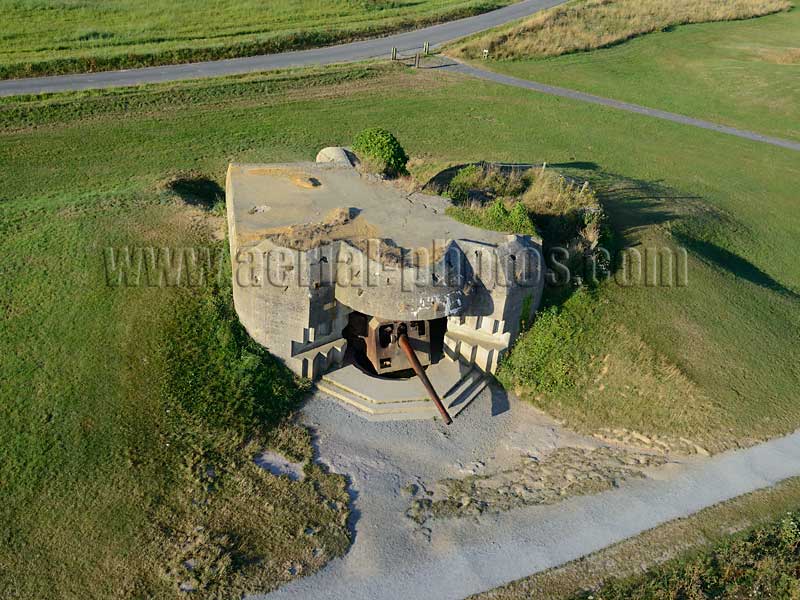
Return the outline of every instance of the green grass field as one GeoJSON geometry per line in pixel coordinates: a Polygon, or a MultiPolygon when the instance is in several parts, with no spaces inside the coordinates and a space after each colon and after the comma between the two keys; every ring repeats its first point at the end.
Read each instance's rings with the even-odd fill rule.
{"type": "MultiPolygon", "coordinates": [[[[800,268],[793,256],[800,219],[796,187],[800,164],[792,151],[662,121],[430,71],[368,65],[36,98],[0,100],[0,251],[3,257],[0,381],[3,399],[0,429],[3,543],[0,547],[1,595],[44,598],[159,595],[175,588],[180,559],[198,543],[208,565],[232,564],[237,589],[268,588],[290,577],[313,570],[346,547],[342,481],[309,467],[306,482],[294,483],[257,474],[234,426],[208,429],[190,400],[193,368],[204,375],[200,392],[209,399],[261,389],[248,373],[259,356],[236,336],[225,288],[116,288],[107,286],[103,269],[104,248],[124,245],[213,245],[214,215],[183,204],[162,182],[187,170],[221,184],[228,162],[308,160],[323,146],[349,143],[364,126],[380,125],[393,131],[416,161],[454,163],[482,160],[543,163],[594,185],[620,241],[630,245],[684,245],[689,248],[688,287],[600,286],[588,302],[584,294],[549,294],[572,332],[553,356],[567,367],[569,386],[540,390],[525,377],[539,368],[525,358],[536,354],[536,327],[512,354],[519,358],[515,385],[523,396],[578,429],[628,428],[654,436],[684,436],[714,451],[793,430],[800,421],[796,392],[800,383],[800,268]],[[227,466],[220,491],[209,490],[203,468],[210,458],[227,466]],[[246,540],[245,556],[272,557],[251,572],[231,539],[246,540]],[[210,492],[214,508],[196,513],[191,498],[210,492]],[[239,368],[243,379],[207,376],[239,368]],[[211,532],[199,541],[192,537],[198,524],[211,532]],[[243,506],[253,511],[237,521],[243,506]]],[[[296,429],[279,436],[269,427],[256,438],[282,447],[291,442],[294,456],[309,452],[308,442],[296,429]]],[[[299,394],[283,374],[266,396],[290,412],[299,394]]],[[[204,576],[212,588],[218,572],[208,567],[204,576]]]]}
{"type": "Polygon", "coordinates": [[[0,36],[0,78],[114,69],[245,56],[325,45],[407,29],[479,13],[507,4],[510,0],[348,0],[333,2],[315,0],[223,1],[138,2],[131,0],[108,0],[86,3],[63,0],[2,0],[3,32],[0,36]]]}
{"type": "Polygon", "coordinates": [[[174,193],[145,188],[129,192],[64,194],[45,203],[10,200],[3,205],[2,229],[9,255],[4,258],[2,393],[4,425],[0,428],[3,542],[0,554],[0,596],[5,598],[170,597],[186,582],[208,596],[272,588],[291,577],[288,568],[311,571],[348,548],[349,538],[344,520],[348,512],[344,477],[327,474],[310,462],[311,448],[307,433],[287,421],[302,395],[302,387],[265,352],[242,340],[243,333],[232,313],[229,288],[210,277],[208,284],[194,287],[107,286],[104,259],[106,247],[205,248],[222,257],[225,247],[214,239],[216,224],[203,211],[186,207],[174,193]],[[266,445],[306,464],[306,479],[299,483],[271,476],[253,464],[252,456],[266,445]]]}
{"type": "Polygon", "coordinates": [[[482,61],[480,65],[510,75],[644,105],[788,139],[800,140],[800,105],[797,101],[800,90],[800,52],[797,32],[800,27],[800,10],[795,8],[790,11],[744,21],[685,25],[667,31],[654,33],[608,48],[548,58],[482,61]]]}

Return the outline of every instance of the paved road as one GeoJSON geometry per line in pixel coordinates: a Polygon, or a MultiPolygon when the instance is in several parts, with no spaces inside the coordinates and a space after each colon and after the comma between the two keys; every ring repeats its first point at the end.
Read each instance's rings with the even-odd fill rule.
{"type": "Polygon", "coordinates": [[[678,114],[650,108],[572,90],[525,80],[477,68],[473,66],[454,61],[444,64],[440,68],[452,72],[456,72],[498,83],[527,89],[542,93],[591,103],[687,125],[701,128],[793,150],[800,151],[800,142],[767,136],[754,132],[735,128],[678,114]]]}
{"type": "Polygon", "coordinates": [[[205,62],[83,74],[41,77],[0,81],[0,96],[16,95],[130,86],[144,84],[232,75],[286,68],[362,61],[379,57],[389,57],[392,47],[396,47],[403,55],[422,50],[425,42],[429,42],[433,48],[462,37],[528,16],[543,9],[561,4],[566,0],[524,0],[518,3],[490,12],[417,30],[375,39],[309,50],[205,62]]]}
{"type": "Polygon", "coordinates": [[[309,599],[402,600],[413,598],[459,599],[568,562],[664,523],[694,513],[707,507],[800,474],[800,433],[715,457],[670,464],[651,473],[648,479],[626,482],[613,491],[567,500],[557,505],[520,508],[495,516],[434,521],[428,533],[417,531],[404,515],[409,501],[401,489],[416,476],[428,482],[454,474],[448,471],[476,460],[486,461],[499,452],[521,451],[538,455],[542,450],[582,444],[557,426],[530,421],[533,409],[510,397],[508,411],[496,415],[488,397],[479,398],[447,429],[434,423],[369,423],[339,407],[334,401],[317,396],[303,411],[314,433],[320,460],[333,470],[350,476],[355,522],[355,543],[343,558],[334,560],[315,574],[291,582],[266,596],[265,600],[309,599]]]}
{"type": "MultiPolygon", "coordinates": [[[[490,12],[417,30],[374,39],[308,50],[215,61],[83,74],[41,77],[0,81],[0,97],[17,95],[118,87],[192,79],[208,78],[287,68],[354,62],[389,56],[392,47],[396,47],[401,54],[408,55],[422,50],[426,41],[434,48],[457,39],[531,15],[543,9],[561,4],[567,0],[524,0],[512,5],[490,12]]],[[[800,143],[672,113],[567,89],[515,78],[461,63],[454,62],[441,66],[444,70],[460,73],[506,85],[524,88],[543,93],[591,103],[731,135],[800,152],[800,143]]]]}

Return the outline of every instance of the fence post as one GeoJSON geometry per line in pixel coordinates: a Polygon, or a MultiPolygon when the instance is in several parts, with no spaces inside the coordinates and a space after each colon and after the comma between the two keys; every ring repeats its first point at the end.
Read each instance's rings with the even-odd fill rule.
{"type": "Polygon", "coordinates": [[[397,49],[396,47],[392,47],[391,52],[391,59],[392,61],[396,61],[397,59],[397,49]]]}
{"type": "Polygon", "coordinates": [[[430,43],[426,41],[424,44],[424,53],[426,56],[429,55],[430,49],[430,43]]]}
{"type": "Polygon", "coordinates": [[[419,68],[420,64],[420,54],[418,53],[416,54],[415,55],[415,60],[414,64],[415,68],[419,68]]]}

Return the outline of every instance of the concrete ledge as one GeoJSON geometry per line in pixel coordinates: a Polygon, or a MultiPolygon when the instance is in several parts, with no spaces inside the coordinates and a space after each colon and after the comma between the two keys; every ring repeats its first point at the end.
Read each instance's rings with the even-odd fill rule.
{"type": "MultiPolygon", "coordinates": [[[[439,416],[433,402],[429,399],[422,383],[415,377],[407,379],[393,379],[370,376],[354,365],[350,364],[326,374],[318,384],[319,389],[369,420],[408,420],[431,419],[439,416]]],[[[444,358],[425,370],[434,387],[439,393],[453,418],[468,406],[488,384],[488,378],[483,372],[464,362],[444,358]]]]}

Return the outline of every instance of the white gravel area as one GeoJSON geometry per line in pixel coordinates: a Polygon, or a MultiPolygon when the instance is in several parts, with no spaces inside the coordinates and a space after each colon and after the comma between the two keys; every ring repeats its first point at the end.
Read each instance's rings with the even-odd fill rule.
{"type": "Polygon", "coordinates": [[[599,442],[565,430],[540,413],[495,388],[485,392],[448,427],[437,421],[369,423],[324,395],[316,394],[303,409],[304,422],[313,430],[319,461],[350,478],[354,542],[349,552],[313,575],[292,582],[265,597],[271,599],[298,598],[366,600],[424,598],[459,599],[562,564],[615,543],[670,520],[800,474],[800,432],[744,450],[704,459],[693,458],[663,466],[645,479],[628,482],[616,489],[591,496],[569,498],[558,504],[528,506],[497,514],[430,521],[421,527],[404,516],[409,504],[408,486],[472,473],[495,471],[519,461],[520,456],[538,456],[564,446],[595,447],[599,442]]]}
{"type": "Polygon", "coordinates": [[[265,450],[254,457],[254,462],[260,467],[277,476],[285,475],[294,481],[300,481],[304,479],[304,464],[292,462],[282,455],[276,452],[268,450],[265,450]]]}

